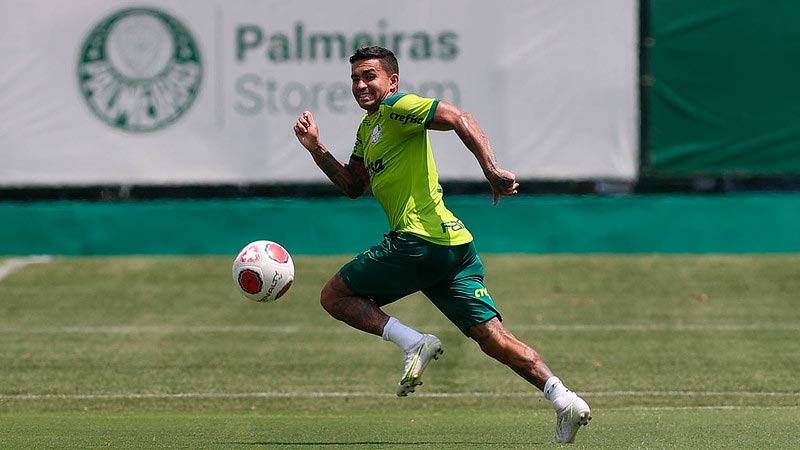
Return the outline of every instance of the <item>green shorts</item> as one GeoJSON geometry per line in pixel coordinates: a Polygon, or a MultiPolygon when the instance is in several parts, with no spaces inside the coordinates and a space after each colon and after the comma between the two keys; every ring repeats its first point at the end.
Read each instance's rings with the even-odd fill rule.
{"type": "Polygon", "coordinates": [[[423,292],[442,313],[466,335],[473,326],[484,323],[495,317],[501,318],[485,286],[483,265],[472,242],[457,246],[445,246],[434,244],[412,234],[391,232],[384,236],[383,242],[360,254],[340,269],[340,273],[346,285],[358,296],[370,298],[381,307],[418,291],[423,292]]]}

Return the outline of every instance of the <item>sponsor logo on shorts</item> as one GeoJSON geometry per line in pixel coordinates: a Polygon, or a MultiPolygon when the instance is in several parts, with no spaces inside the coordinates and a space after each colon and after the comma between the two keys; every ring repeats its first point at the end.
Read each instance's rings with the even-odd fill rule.
{"type": "Polygon", "coordinates": [[[477,298],[483,297],[487,297],[491,298],[486,288],[480,288],[475,290],[474,295],[477,298]]]}

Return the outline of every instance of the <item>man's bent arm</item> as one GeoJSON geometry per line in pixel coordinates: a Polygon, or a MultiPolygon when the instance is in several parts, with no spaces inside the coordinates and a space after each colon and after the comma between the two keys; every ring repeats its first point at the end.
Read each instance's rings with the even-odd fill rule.
{"type": "Polygon", "coordinates": [[[369,184],[369,175],[362,161],[351,157],[348,164],[343,164],[322,145],[319,138],[319,129],[311,112],[305,111],[298,119],[293,128],[296,136],[301,144],[308,150],[317,165],[336,186],[350,198],[356,198],[363,194],[369,184]]]}
{"type": "Polygon", "coordinates": [[[491,186],[494,193],[494,203],[497,203],[500,195],[515,195],[519,186],[513,173],[499,167],[489,140],[471,113],[465,112],[446,102],[440,101],[434,114],[434,118],[429,125],[430,130],[447,131],[454,130],[464,144],[477,159],[484,174],[491,186]]]}
{"type": "Polygon", "coordinates": [[[430,129],[441,131],[447,131],[454,130],[464,144],[477,159],[484,173],[497,171],[498,167],[497,161],[490,143],[482,129],[474,118],[471,113],[462,111],[453,105],[442,101],[438,105],[434,114],[434,118],[430,124],[430,129]]]}
{"type": "Polygon", "coordinates": [[[337,187],[350,198],[356,198],[360,196],[365,192],[369,182],[369,177],[365,167],[362,161],[355,159],[351,156],[348,164],[343,164],[320,143],[313,151],[309,150],[316,164],[337,187]]]}

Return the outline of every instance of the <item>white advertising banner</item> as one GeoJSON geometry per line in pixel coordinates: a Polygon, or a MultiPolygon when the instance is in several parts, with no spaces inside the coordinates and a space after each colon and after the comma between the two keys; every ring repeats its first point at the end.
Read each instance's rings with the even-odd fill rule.
{"type": "MultiPolygon", "coordinates": [[[[633,180],[638,171],[637,0],[505,0],[500,2],[453,0],[407,0],[401,4],[366,0],[292,2],[265,0],[163,0],[143,2],[96,0],[4,0],[0,24],[0,186],[126,184],[232,184],[321,181],[325,178],[295,138],[291,126],[304,109],[314,112],[323,142],[342,160],[348,159],[362,112],[351,97],[348,58],[359,46],[382,45],[395,51],[400,63],[401,91],[439,98],[472,113],[488,134],[501,164],[523,179],[551,180],[606,179],[633,180]]],[[[482,180],[477,163],[453,133],[431,132],[441,180],[482,180]]]]}

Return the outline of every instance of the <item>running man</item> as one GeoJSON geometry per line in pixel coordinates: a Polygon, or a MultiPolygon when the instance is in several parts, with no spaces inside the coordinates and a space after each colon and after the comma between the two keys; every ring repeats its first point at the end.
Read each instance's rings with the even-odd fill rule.
{"type": "Polygon", "coordinates": [[[580,426],[588,424],[591,414],[588,404],[569,389],[555,376],[535,350],[519,340],[505,328],[500,315],[484,284],[484,270],[473,243],[473,237],[464,225],[444,204],[427,130],[454,131],[477,160],[493,191],[495,205],[500,196],[517,195],[519,185],[514,174],[499,166],[488,139],[472,115],[447,102],[398,92],[399,69],[395,54],[382,47],[360,48],[350,57],[352,92],[358,105],[366,111],[358,129],[354,148],[347,164],[340,162],[320,141],[318,126],[311,112],[305,111],[294,125],[294,133],[319,167],[335,185],[351,198],[360,197],[369,186],[387,215],[391,230],[380,245],[374,246],[346,264],[330,279],[321,292],[321,305],[331,316],[355,328],[395,343],[405,352],[404,371],[396,389],[397,396],[406,397],[422,384],[421,377],[427,365],[443,354],[441,341],[434,335],[420,333],[388,315],[380,308],[417,291],[424,293],[438,309],[466,335],[476,341],[483,352],[505,365],[542,391],[556,411],[556,442],[572,442],[580,426]]]}

